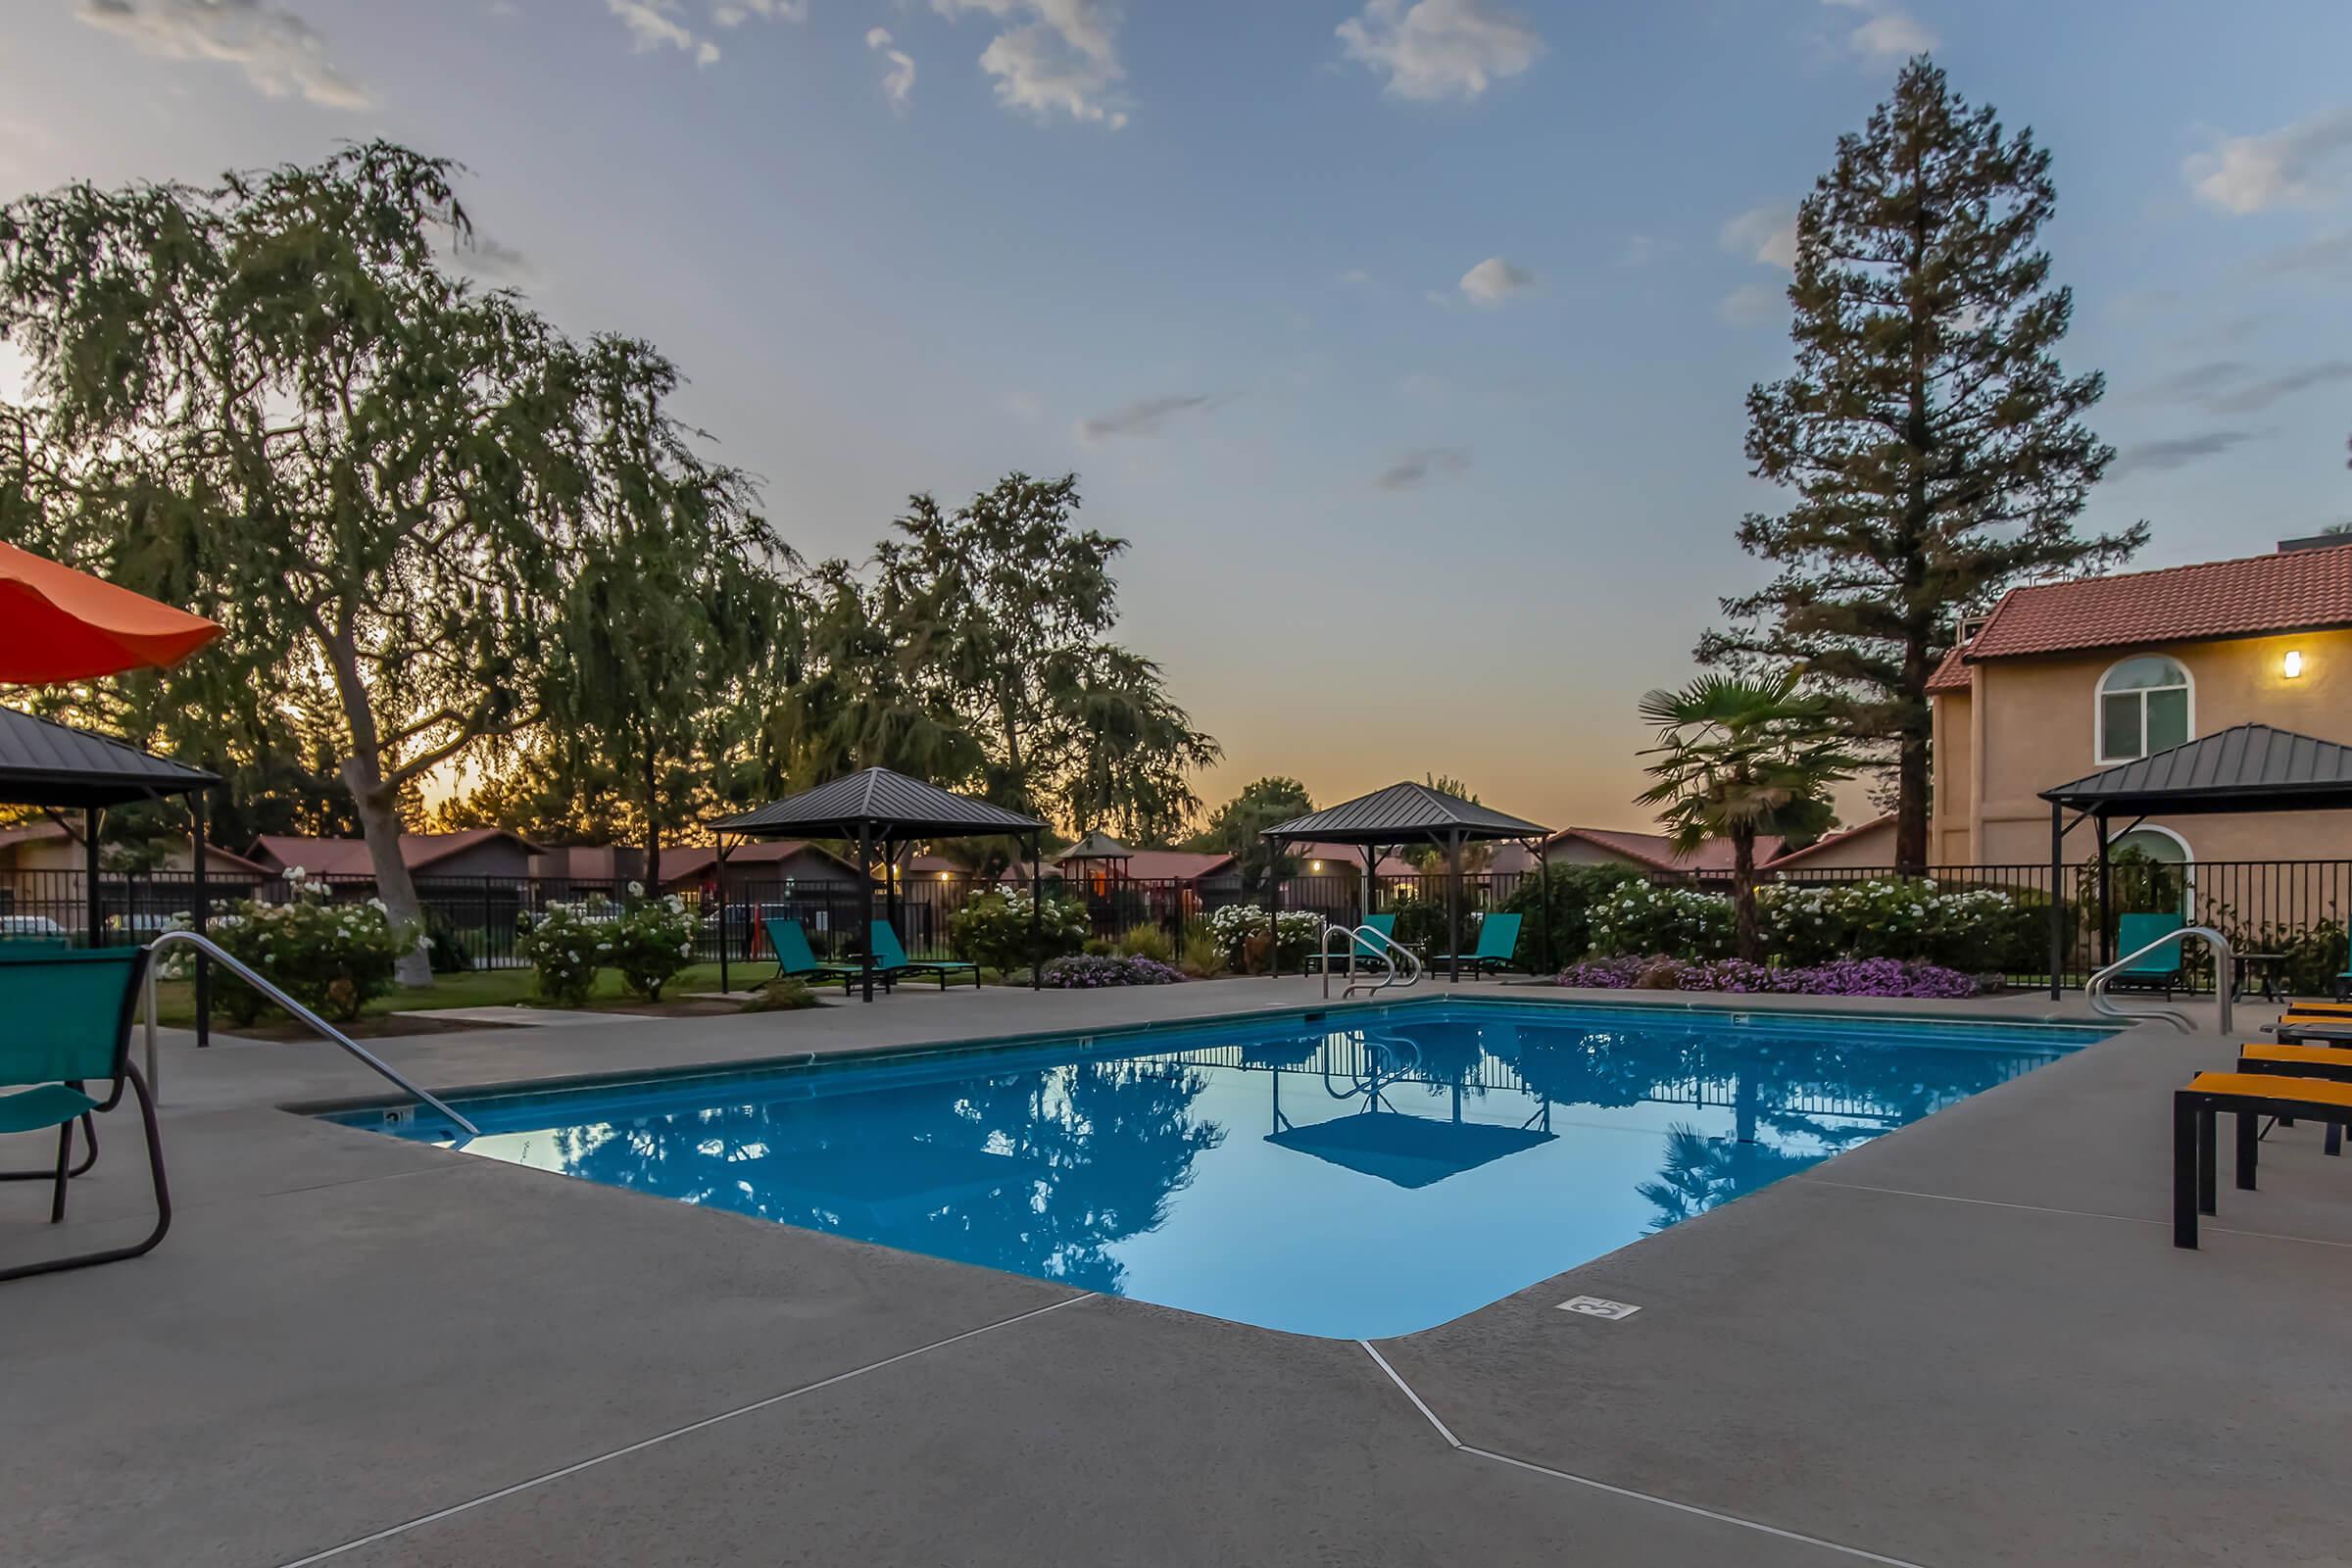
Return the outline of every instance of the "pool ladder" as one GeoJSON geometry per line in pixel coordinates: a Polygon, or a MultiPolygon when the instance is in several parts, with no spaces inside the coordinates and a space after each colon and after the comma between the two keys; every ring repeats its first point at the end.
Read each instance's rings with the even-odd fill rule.
{"type": "Polygon", "coordinates": [[[2217,963],[2218,1031],[2226,1037],[2233,1035],[2234,964],[2231,945],[2219,931],[2206,926],[2189,926],[2171,931],[2095,972],[2086,985],[2086,995],[2093,1009],[2103,1015],[2123,1019],[2162,1019],[2183,1033],[2196,1033],[2195,1025],[2186,1014],[2171,1006],[2132,1008],[2116,1004],[2107,994],[2109,982],[2135,961],[2158,949],[2193,936],[2203,939],[2215,953],[2217,963]]]}
{"type": "Polygon", "coordinates": [[[1423,973],[1421,961],[1407,949],[1367,923],[1351,928],[1327,923],[1319,940],[1319,965],[1323,978],[1323,994],[1328,1000],[1332,961],[1331,939],[1336,935],[1343,940],[1348,982],[1343,992],[1343,1000],[1352,998],[1360,989],[1368,994],[1393,987],[1408,987],[1419,982],[1423,973]],[[1360,981],[1356,979],[1356,961],[1359,952],[1366,953],[1386,967],[1378,971],[1379,978],[1360,981]]]}

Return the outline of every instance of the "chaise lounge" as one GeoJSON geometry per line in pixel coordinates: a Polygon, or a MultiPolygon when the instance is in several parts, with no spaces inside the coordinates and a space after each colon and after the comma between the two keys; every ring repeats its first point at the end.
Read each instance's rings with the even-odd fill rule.
{"type": "MultiPolygon", "coordinates": [[[[1461,963],[1474,977],[1507,968],[1514,958],[1523,918],[1522,914],[1491,912],[1481,916],[1475,951],[1458,956],[1461,963]]],[[[1441,955],[1424,960],[1430,971],[1453,964],[1456,955],[1441,955]]]]}

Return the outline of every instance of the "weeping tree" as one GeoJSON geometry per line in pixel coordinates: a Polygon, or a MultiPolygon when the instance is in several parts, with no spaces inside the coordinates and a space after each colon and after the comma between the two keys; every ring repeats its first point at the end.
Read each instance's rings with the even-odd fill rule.
{"type": "MultiPolygon", "coordinates": [[[[223,622],[240,677],[270,703],[325,722],[381,894],[396,918],[416,920],[419,904],[398,845],[401,800],[432,768],[488,754],[535,719],[547,630],[562,610],[565,564],[577,545],[575,356],[512,294],[480,291],[443,269],[443,254],[470,234],[447,162],[380,141],[348,148],[318,165],[226,175],[217,187],[77,185],[21,198],[0,211],[0,335],[25,358],[30,398],[0,416],[0,534],[79,560],[108,559],[127,586],[162,593],[223,622]]],[[[421,951],[401,963],[404,983],[430,984],[421,951]]]]}
{"type": "Polygon", "coordinates": [[[585,410],[579,456],[579,550],[550,632],[542,694],[549,739],[538,760],[584,799],[603,789],[627,802],[646,854],[646,883],[659,888],[663,835],[705,816],[722,776],[751,740],[755,713],[771,696],[795,617],[790,552],[760,514],[747,477],[701,456],[697,432],[676,419],[668,405],[681,380],[675,366],[641,341],[607,335],[580,354],[577,380],[585,410]]]}
{"type": "Polygon", "coordinates": [[[953,511],[926,495],[915,495],[865,569],[829,562],[813,575],[803,666],[769,723],[771,756],[788,782],[805,786],[866,765],[888,765],[1082,829],[1100,826],[1141,842],[1164,842],[1199,808],[1189,777],[1221,754],[1170,696],[1159,665],[1116,641],[1116,584],[1109,567],[1126,542],[1073,524],[1079,502],[1075,476],[1041,481],[1016,472],[953,511]]]}
{"type": "Polygon", "coordinates": [[[2106,569],[2145,542],[2147,526],[2085,538],[2072,524],[2114,454],[2080,419],[2105,390],[2100,374],[2067,375],[2055,355],[2072,318],[2071,290],[2050,285],[2050,258],[2036,243],[2056,205],[2048,152],[1950,90],[1943,73],[1923,56],[1910,62],[1862,133],[1840,137],[1835,165],[1800,206],[1790,301],[1796,364],[1789,377],[1749,391],[1746,450],[1754,475],[1794,492],[1788,512],[1747,515],[1738,533],[1743,549],[1780,568],[1762,591],[1722,602],[1735,626],[1703,637],[1697,658],[1736,668],[1794,668],[1831,695],[1841,725],[1893,767],[1898,866],[1916,873],[1927,860],[1931,676],[1952,643],[1958,616],[1987,608],[2018,581],[2106,569]]]}
{"type": "Polygon", "coordinates": [[[1826,699],[1802,694],[1792,671],[1761,680],[1703,674],[1679,691],[1652,690],[1641,701],[1642,717],[1658,728],[1657,744],[1641,754],[1655,759],[1644,770],[1656,781],[1638,798],[1638,804],[1660,807],[1659,818],[1678,852],[1688,856],[1709,841],[1728,841],[1734,849],[1734,894],[1738,956],[1755,963],[1765,959],[1755,900],[1757,840],[1764,835],[1818,834],[1831,820],[1830,791],[1858,764],[1847,752],[1826,699]]]}

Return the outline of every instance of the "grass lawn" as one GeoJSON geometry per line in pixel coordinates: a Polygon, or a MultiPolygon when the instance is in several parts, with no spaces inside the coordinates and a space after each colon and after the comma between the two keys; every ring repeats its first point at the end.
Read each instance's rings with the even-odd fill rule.
{"type": "MultiPolygon", "coordinates": [[[[461,1007],[496,1006],[537,1003],[532,970],[526,969],[481,969],[436,977],[430,990],[399,990],[370,1002],[363,1009],[364,1016],[461,1007]]],[[[191,1027],[196,1019],[191,982],[159,982],[157,1006],[163,1024],[191,1027]]],[[[665,999],[718,990],[719,969],[715,963],[692,965],[678,973],[664,988],[665,999]]],[[[602,970],[591,996],[591,1004],[632,1000],[622,987],[617,971],[602,970]]],[[[749,978],[764,981],[770,971],[768,964],[732,964],[733,977],[739,985],[749,978]]],[[[216,1023],[226,1024],[226,1019],[216,1012],[216,1023]]]]}

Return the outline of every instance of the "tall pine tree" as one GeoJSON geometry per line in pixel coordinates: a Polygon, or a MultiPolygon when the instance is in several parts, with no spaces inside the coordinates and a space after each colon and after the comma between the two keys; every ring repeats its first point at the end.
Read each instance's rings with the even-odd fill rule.
{"type": "Polygon", "coordinates": [[[1931,674],[1950,648],[1958,617],[1985,609],[2017,581],[2087,573],[2122,562],[2146,539],[2146,526],[2085,539],[2072,525],[2113,454],[2079,418],[2105,391],[2101,374],[2067,377],[2054,355],[2071,319],[2071,290],[2049,286],[2050,258],[2034,242],[2056,205],[2047,154],[2026,129],[2006,137],[1992,108],[1971,108],[1925,55],[1911,60],[1862,134],[1840,137],[1835,166],[1800,206],[1792,286],[1794,374],[1749,391],[1751,472],[1796,493],[1786,514],[1747,515],[1738,531],[1743,549],[1781,568],[1763,591],[1722,602],[1737,626],[1701,638],[1701,662],[1788,666],[1834,697],[1845,733],[1887,754],[1895,779],[1898,866],[1916,872],[1927,860],[1931,674]]]}

